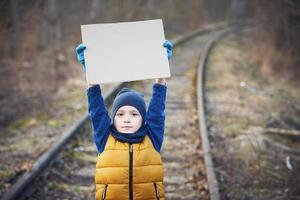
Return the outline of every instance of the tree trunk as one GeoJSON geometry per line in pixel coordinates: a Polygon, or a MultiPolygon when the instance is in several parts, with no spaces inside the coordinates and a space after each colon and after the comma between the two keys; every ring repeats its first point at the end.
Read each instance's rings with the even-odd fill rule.
{"type": "Polygon", "coordinates": [[[20,13],[19,7],[18,0],[11,0],[10,3],[11,14],[12,20],[11,36],[10,45],[10,56],[15,59],[18,55],[18,51],[19,35],[19,23],[20,17],[19,19],[20,13]]]}
{"type": "Polygon", "coordinates": [[[48,66],[44,66],[47,67],[46,71],[51,71],[47,75],[46,79],[49,78],[52,83],[54,87],[51,89],[56,89],[59,85],[59,80],[61,75],[62,75],[59,64],[60,64],[59,59],[59,55],[61,54],[63,55],[61,47],[61,24],[59,19],[60,17],[60,13],[58,7],[58,1],[56,0],[48,0],[44,2],[44,14],[43,29],[43,33],[41,42],[42,44],[42,48],[46,50],[45,51],[46,55],[50,55],[48,57],[48,66]],[[49,77],[50,73],[52,77],[49,77]]]}
{"type": "Polygon", "coordinates": [[[90,4],[89,14],[88,12],[87,17],[87,22],[90,23],[95,23],[95,21],[99,15],[98,12],[99,14],[100,8],[101,0],[92,0],[90,4]]]}
{"type": "Polygon", "coordinates": [[[146,6],[146,19],[152,19],[154,17],[155,5],[155,0],[148,0],[146,6]]]}

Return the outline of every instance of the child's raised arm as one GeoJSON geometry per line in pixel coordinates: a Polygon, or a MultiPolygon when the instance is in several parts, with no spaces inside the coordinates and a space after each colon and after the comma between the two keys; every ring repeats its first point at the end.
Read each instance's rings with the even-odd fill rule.
{"type": "Polygon", "coordinates": [[[149,136],[156,150],[159,152],[161,148],[164,136],[165,122],[165,108],[166,96],[167,88],[166,84],[154,83],[152,87],[153,91],[152,95],[146,115],[145,120],[146,118],[147,127],[149,132],[149,136]]]}
{"type": "Polygon", "coordinates": [[[106,108],[104,100],[102,96],[101,91],[100,85],[90,85],[86,91],[86,92],[88,99],[88,111],[90,119],[91,119],[93,130],[94,141],[97,147],[99,153],[100,153],[104,150],[105,144],[109,134],[110,128],[111,119],[110,119],[107,108],[106,108]]]}
{"type": "MultiPolygon", "coordinates": [[[[153,92],[146,115],[146,120],[148,128],[149,134],[149,136],[156,150],[159,152],[161,148],[163,142],[165,125],[165,114],[166,92],[167,92],[166,79],[164,78],[157,78],[154,83],[153,86],[153,92]]],[[[172,54],[173,45],[169,40],[165,40],[164,44],[163,42],[163,47],[167,48],[167,51],[168,61],[170,61],[172,54]]]]}
{"type": "MultiPolygon", "coordinates": [[[[96,84],[92,84],[88,83],[88,87],[86,90],[86,92],[88,100],[88,110],[89,116],[91,120],[93,129],[94,141],[97,147],[99,153],[100,153],[104,150],[105,144],[109,134],[111,120],[108,114],[107,107],[106,109],[105,103],[102,96],[101,91],[100,85],[96,84]]],[[[76,52],[78,61],[82,66],[83,71],[85,72],[86,70],[84,55],[84,50],[87,48],[83,45],[81,44],[76,48],[76,52]]]]}

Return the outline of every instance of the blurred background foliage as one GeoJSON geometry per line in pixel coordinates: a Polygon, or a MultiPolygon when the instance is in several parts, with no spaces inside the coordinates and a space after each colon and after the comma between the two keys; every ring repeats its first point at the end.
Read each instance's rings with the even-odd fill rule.
{"type": "Polygon", "coordinates": [[[0,62],[1,66],[0,79],[0,101],[1,107],[0,125],[6,125],[16,118],[20,118],[24,114],[47,106],[53,95],[68,80],[78,78],[84,79],[81,68],[76,61],[74,49],[81,41],[80,24],[123,22],[162,18],[164,23],[165,35],[169,39],[205,26],[223,22],[231,22],[244,19],[253,19],[258,22],[254,33],[257,40],[254,45],[253,57],[262,65],[262,72],[272,75],[274,71],[286,70],[291,76],[298,74],[299,70],[299,12],[300,2],[295,0],[274,0],[270,1],[248,0],[166,0],[162,1],[156,0],[66,0],[62,1],[54,0],[1,0],[0,5],[0,41],[2,45],[0,49],[0,62]]]}

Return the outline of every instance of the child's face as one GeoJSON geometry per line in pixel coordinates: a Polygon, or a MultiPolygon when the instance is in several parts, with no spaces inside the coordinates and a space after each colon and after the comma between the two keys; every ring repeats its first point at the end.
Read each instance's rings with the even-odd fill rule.
{"type": "Polygon", "coordinates": [[[139,112],[135,107],[126,105],[119,108],[114,118],[114,124],[117,130],[122,133],[133,133],[135,132],[141,127],[142,123],[142,117],[139,112]]]}

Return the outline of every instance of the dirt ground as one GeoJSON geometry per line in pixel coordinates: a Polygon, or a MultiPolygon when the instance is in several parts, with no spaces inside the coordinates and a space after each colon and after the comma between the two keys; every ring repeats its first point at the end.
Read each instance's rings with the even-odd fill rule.
{"type": "MultiPolygon", "coordinates": [[[[51,101],[47,102],[48,106],[36,112],[25,115],[26,117],[11,123],[8,127],[2,127],[0,137],[0,151],[1,155],[0,160],[0,196],[11,187],[12,184],[21,176],[26,172],[30,170],[36,159],[51,146],[51,144],[59,138],[63,132],[87,111],[86,82],[83,75],[68,81],[52,96],[51,101]]],[[[107,84],[102,87],[104,92],[114,85],[107,84]]]]}
{"type": "Polygon", "coordinates": [[[300,178],[300,147],[299,143],[300,137],[300,106],[299,83],[291,82],[286,76],[277,74],[269,76],[261,72],[259,64],[255,63],[252,59],[250,48],[255,48],[255,42],[251,34],[251,29],[227,36],[215,46],[209,57],[206,74],[206,106],[207,120],[210,136],[212,140],[212,150],[218,178],[222,199],[300,199],[300,188],[299,184],[300,178]]]}

